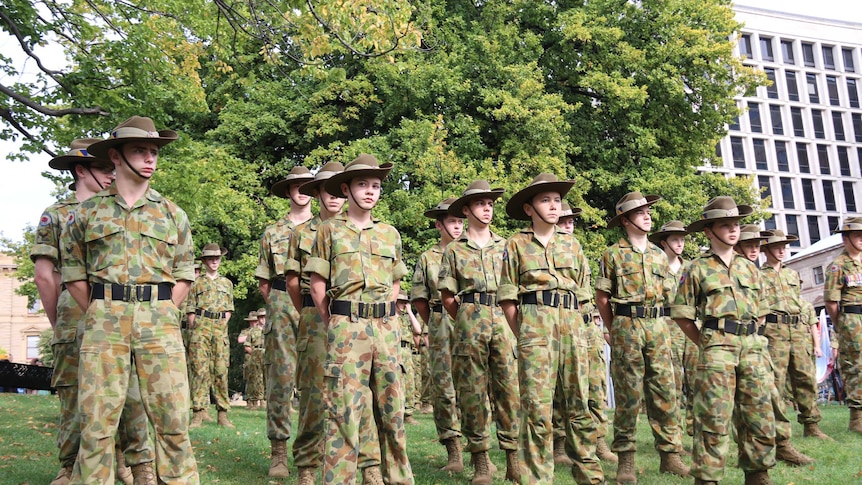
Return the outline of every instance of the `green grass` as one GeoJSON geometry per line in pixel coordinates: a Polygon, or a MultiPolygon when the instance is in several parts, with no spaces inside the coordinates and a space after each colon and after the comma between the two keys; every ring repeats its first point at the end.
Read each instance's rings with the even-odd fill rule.
{"type": "MultiPolygon", "coordinates": [[[[57,469],[55,439],[58,402],[55,396],[0,394],[0,485],[46,484],[53,478],[57,469]]],[[[269,443],[266,437],[264,411],[250,411],[240,408],[231,411],[230,416],[237,428],[233,430],[225,429],[210,423],[190,432],[203,484],[227,485],[278,484],[283,480],[268,480],[269,443]]],[[[846,407],[827,405],[821,407],[824,418],[821,426],[826,433],[835,438],[835,442],[825,443],[812,439],[802,439],[802,427],[794,422],[794,443],[798,449],[818,460],[812,467],[793,468],[780,464],[770,472],[775,484],[841,484],[862,483],[862,438],[846,431],[848,416],[846,407]]],[[[436,469],[445,462],[445,448],[437,443],[431,415],[416,415],[421,424],[408,427],[408,450],[417,484],[468,484],[472,470],[468,467],[463,473],[450,476],[436,469]]],[[[659,458],[652,446],[652,439],[645,419],[640,419],[637,439],[642,444],[635,461],[640,484],[689,484],[693,481],[658,474],[659,458]]],[[[743,473],[736,468],[736,448],[732,444],[725,484],[743,483],[743,473]]],[[[499,470],[495,482],[502,483],[505,472],[505,454],[496,448],[490,453],[499,470]]],[[[573,484],[569,469],[557,470],[555,484],[573,484]]],[[[606,475],[610,480],[615,474],[615,466],[605,466],[606,475]]],[[[282,482],[294,483],[294,477],[282,482]]],[[[684,444],[691,445],[688,437],[684,444]]]]}

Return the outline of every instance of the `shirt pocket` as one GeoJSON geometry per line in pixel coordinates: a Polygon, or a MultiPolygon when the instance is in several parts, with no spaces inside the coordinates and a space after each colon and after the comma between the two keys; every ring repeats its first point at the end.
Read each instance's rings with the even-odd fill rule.
{"type": "Polygon", "coordinates": [[[737,275],[736,279],[743,297],[744,298],[737,297],[736,300],[740,313],[740,318],[750,318],[758,316],[758,303],[760,299],[760,294],[761,284],[752,275],[737,275]]]}
{"type": "Polygon", "coordinates": [[[96,271],[100,271],[110,266],[118,264],[121,260],[125,259],[124,254],[127,250],[124,238],[124,226],[110,222],[100,224],[89,225],[84,235],[84,239],[87,249],[87,257],[91,268],[96,271]]]}
{"type": "Polygon", "coordinates": [[[519,278],[521,286],[524,287],[540,285],[550,279],[549,265],[543,257],[527,255],[524,255],[519,267],[519,278]]]}
{"type": "Polygon", "coordinates": [[[706,317],[719,317],[727,315],[737,315],[737,306],[733,289],[733,282],[727,278],[707,278],[701,286],[707,298],[706,317]]]}
{"type": "Polygon", "coordinates": [[[644,289],[643,266],[635,262],[623,262],[620,266],[617,272],[617,285],[619,295],[625,297],[642,293],[644,289]]]}
{"type": "Polygon", "coordinates": [[[140,257],[142,267],[152,268],[154,274],[158,274],[162,272],[169,275],[172,274],[178,241],[178,234],[175,226],[171,225],[166,227],[154,224],[145,224],[141,231],[142,236],[141,240],[140,257]]]}
{"type": "Polygon", "coordinates": [[[271,242],[270,250],[272,255],[273,267],[276,277],[284,277],[285,272],[290,241],[290,235],[284,235],[276,238],[271,242]]]}
{"type": "Polygon", "coordinates": [[[367,280],[370,285],[387,287],[392,286],[392,272],[395,266],[396,252],[396,246],[387,244],[373,244],[369,253],[369,265],[360,269],[366,276],[367,280]]]}

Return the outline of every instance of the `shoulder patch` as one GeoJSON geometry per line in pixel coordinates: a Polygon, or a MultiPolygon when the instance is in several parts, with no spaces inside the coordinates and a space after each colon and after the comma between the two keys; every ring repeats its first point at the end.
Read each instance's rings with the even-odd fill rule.
{"type": "Polygon", "coordinates": [[[40,219],[39,224],[41,226],[48,226],[52,224],[52,219],[51,215],[46,212],[47,213],[43,213],[40,219]]]}
{"type": "Polygon", "coordinates": [[[502,256],[502,260],[504,261],[508,261],[508,249],[504,249],[502,256]]]}
{"type": "Polygon", "coordinates": [[[71,212],[70,212],[67,218],[67,224],[71,225],[72,224],[75,222],[75,212],[73,211],[71,212]]]}
{"type": "Polygon", "coordinates": [[[686,271],[684,271],[681,275],[680,277],[679,284],[682,285],[686,281],[688,272],[686,271]]]}
{"type": "Polygon", "coordinates": [[[837,265],[834,264],[830,266],[829,271],[830,272],[834,273],[839,271],[840,269],[838,265],[837,265]]]}

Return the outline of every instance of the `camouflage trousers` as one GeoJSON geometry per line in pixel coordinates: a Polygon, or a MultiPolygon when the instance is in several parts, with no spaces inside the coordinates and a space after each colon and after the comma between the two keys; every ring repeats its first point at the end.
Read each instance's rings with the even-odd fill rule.
{"type": "Polygon", "coordinates": [[[429,354],[434,414],[434,420],[438,438],[442,442],[454,437],[461,437],[461,425],[458,417],[457,402],[452,370],[452,353],[453,341],[451,337],[453,330],[451,319],[444,312],[432,311],[428,322],[429,334],[429,354]]]}
{"type": "MultiPolygon", "coordinates": [[[[587,351],[589,367],[588,378],[589,383],[588,398],[589,411],[595,422],[597,440],[604,439],[607,434],[607,427],[608,419],[605,411],[607,404],[607,371],[605,355],[605,342],[602,327],[590,323],[584,327],[584,333],[587,340],[587,351]]],[[[562,399],[561,382],[558,380],[554,395],[553,408],[553,427],[555,439],[565,439],[566,429],[564,414],[564,404],[562,399]]]]}
{"type": "Polygon", "coordinates": [[[663,318],[647,319],[616,316],[610,330],[612,355],[610,368],[614,387],[616,403],[614,422],[614,438],[612,449],[616,452],[636,451],[636,424],[642,401],[646,406],[647,415],[655,442],[655,448],[662,452],[678,452],[682,450],[681,435],[672,363],[670,338],[663,318]]]}
{"type": "Polygon", "coordinates": [[[746,471],[767,470],[775,465],[775,428],[771,394],[775,388],[765,338],[755,335],[741,336],[729,335],[717,330],[702,329],[700,341],[701,350],[695,376],[693,405],[695,417],[692,476],[704,481],[722,481],[729,447],[731,425],[735,426],[737,434],[739,467],[746,471]]]}
{"type": "Polygon", "coordinates": [[[793,396],[799,411],[797,418],[800,424],[815,423],[821,421],[821,414],[816,402],[818,394],[813,356],[812,339],[809,326],[804,324],[765,323],[764,335],[769,341],[768,348],[774,368],[775,384],[778,390],[783,391],[787,382],[791,383],[794,391],[793,396]]]}
{"type": "Polygon", "coordinates": [[[862,409],[862,314],[843,314],[839,315],[839,321],[834,325],[839,337],[840,346],[839,361],[840,368],[845,385],[845,402],[850,409],[862,409]]]}
{"type": "Polygon", "coordinates": [[[405,397],[405,417],[413,415],[418,406],[420,394],[417,389],[417,380],[421,378],[421,374],[417,376],[417,370],[415,366],[414,351],[414,347],[412,342],[401,341],[400,356],[401,364],[403,372],[402,383],[404,387],[405,397]]]}
{"type": "Polygon", "coordinates": [[[588,328],[578,310],[522,303],[519,308],[519,333],[517,342],[521,409],[520,441],[521,484],[552,483],[554,474],[552,410],[555,393],[562,404],[566,439],[566,452],[574,461],[573,473],[578,484],[604,483],[603,471],[595,455],[597,439],[596,422],[589,412],[589,379],[590,365],[588,328]]]}
{"type": "Polygon", "coordinates": [[[696,373],[697,363],[699,359],[700,349],[697,344],[686,338],[683,356],[683,363],[684,371],[683,378],[684,382],[685,422],[685,428],[688,435],[693,437],[694,433],[693,400],[694,377],[696,373]]]}
{"type": "Polygon", "coordinates": [[[453,335],[455,342],[453,349],[453,376],[462,418],[462,430],[468,441],[468,452],[475,453],[490,450],[491,414],[490,402],[492,398],[496,406],[497,436],[500,448],[506,450],[518,450],[518,415],[520,408],[517,367],[514,346],[515,339],[498,306],[487,306],[474,303],[463,302],[458,311],[453,335]]]}
{"type": "Polygon", "coordinates": [[[192,406],[193,410],[201,410],[209,406],[211,388],[215,397],[217,409],[222,411],[230,409],[230,400],[228,392],[228,374],[230,349],[228,340],[226,323],[219,319],[211,319],[201,315],[195,318],[195,327],[190,332],[190,336],[188,353],[192,406]]]}
{"type": "Polygon", "coordinates": [[[428,346],[424,344],[429,334],[423,334],[420,340],[420,346],[417,353],[413,353],[414,380],[417,397],[417,403],[428,404],[432,403],[432,387],[430,384],[430,352],[428,346]]]}
{"type": "Polygon", "coordinates": [[[358,470],[379,463],[386,485],[413,484],[413,476],[406,449],[406,434],[404,424],[404,410],[405,396],[402,382],[403,372],[400,363],[400,332],[398,319],[394,317],[353,319],[343,315],[332,315],[329,323],[327,341],[327,353],[324,369],[325,390],[324,401],[327,416],[323,475],[325,484],[355,484],[358,470]]]}
{"type": "Polygon", "coordinates": [[[679,326],[669,318],[665,318],[665,324],[670,335],[671,353],[671,362],[673,369],[674,385],[674,397],[676,400],[676,405],[677,415],[675,420],[681,426],[685,419],[684,416],[685,410],[689,407],[687,397],[685,391],[685,375],[686,371],[685,360],[686,345],[689,340],[679,326]]]}
{"type": "Polygon", "coordinates": [[[252,349],[252,352],[245,355],[244,372],[244,377],[246,381],[245,390],[246,400],[265,400],[264,355],[264,351],[261,347],[260,349],[252,349]]]}
{"type": "Polygon", "coordinates": [[[293,305],[287,292],[274,289],[270,292],[270,302],[267,308],[267,321],[264,328],[266,380],[267,421],[266,425],[267,437],[271,440],[286,440],[290,438],[291,413],[291,403],[295,389],[296,371],[296,346],[294,324],[298,319],[298,314],[293,305]]]}
{"type": "Polygon", "coordinates": [[[80,353],[79,384],[79,407],[81,414],[81,442],[72,483],[114,483],[114,440],[128,392],[133,383],[131,376],[133,370],[138,377],[141,401],[155,432],[155,463],[159,479],[167,484],[199,484],[196,462],[188,435],[189,413],[189,395],[185,355],[179,327],[179,310],[170,300],[146,302],[125,302],[95,299],[88,308],[80,353]]]}

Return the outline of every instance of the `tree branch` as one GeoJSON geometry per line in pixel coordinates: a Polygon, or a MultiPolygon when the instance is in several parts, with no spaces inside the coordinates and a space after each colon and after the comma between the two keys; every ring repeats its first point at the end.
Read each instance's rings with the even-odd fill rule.
{"type": "Polygon", "coordinates": [[[110,113],[103,110],[98,106],[91,108],[74,108],[54,109],[48,108],[28,98],[17,93],[4,85],[0,84],[0,93],[4,94],[21,104],[31,109],[47,116],[58,117],[70,114],[110,116],[110,113]]]}
{"type": "Polygon", "coordinates": [[[57,154],[45,146],[40,139],[33,135],[14,118],[10,109],[6,108],[2,108],[0,111],[0,117],[8,122],[11,126],[25,137],[32,142],[37,143],[45,153],[49,154],[52,158],[57,156],[57,154]]]}
{"type": "Polygon", "coordinates": [[[7,26],[12,34],[18,41],[22,49],[28,57],[34,59],[39,69],[52,79],[68,93],[72,93],[71,89],[57,75],[63,73],[60,71],[56,71],[49,69],[44,65],[39,57],[32,51],[18,28],[10,17],[2,10],[0,10],[0,17],[7,26]]]}

